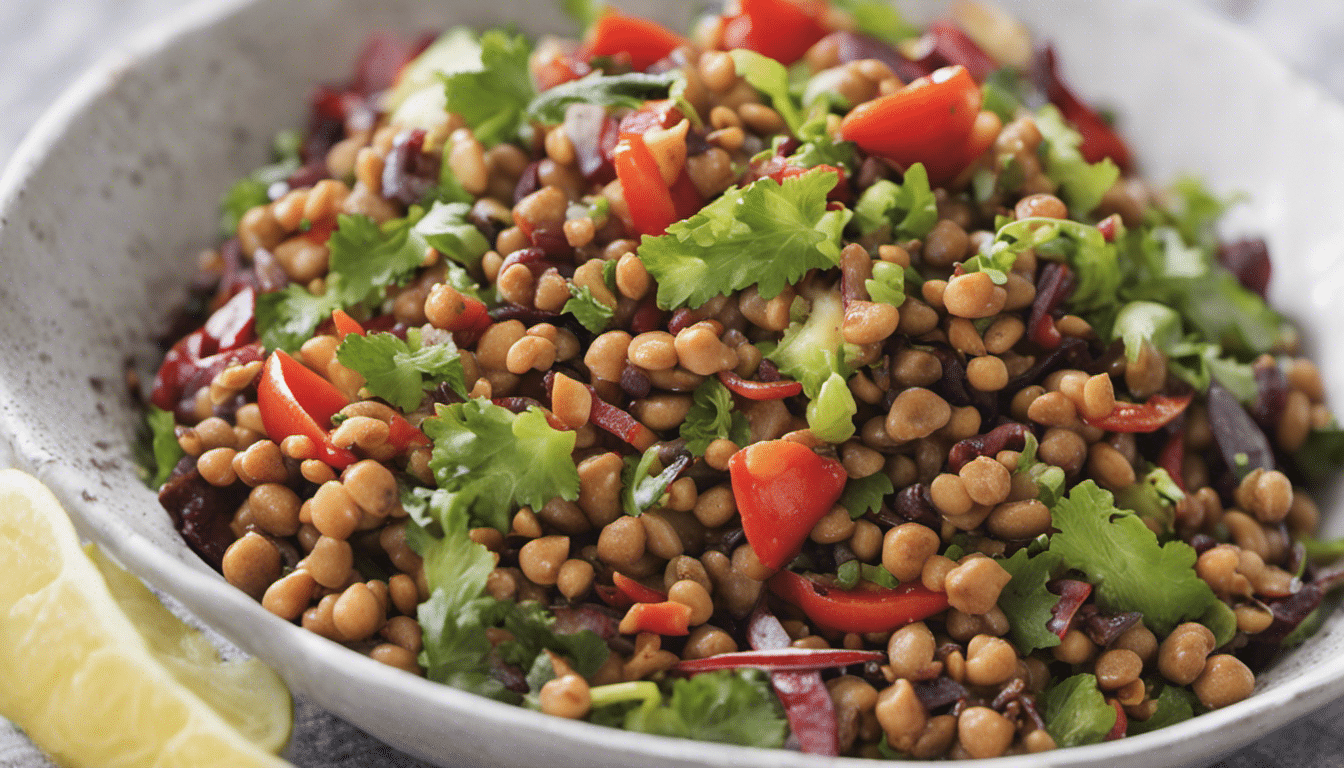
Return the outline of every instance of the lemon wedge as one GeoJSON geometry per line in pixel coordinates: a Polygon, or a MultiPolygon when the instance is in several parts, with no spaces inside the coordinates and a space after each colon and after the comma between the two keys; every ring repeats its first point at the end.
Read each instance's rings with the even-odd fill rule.
{"type": "Polygon", "coordinates": [[[13,721],[59,763],[74,767],[236,768],[289,766],[269,751],[281,748],[292,730],[292,704],[288,691],[276,674],[256,660],[222,661],[205,637],[176,618],[134,577],[91,548],[86,553],[60,503],[39,481],[17,470],[0,470],[0,715],[13,721]]]}

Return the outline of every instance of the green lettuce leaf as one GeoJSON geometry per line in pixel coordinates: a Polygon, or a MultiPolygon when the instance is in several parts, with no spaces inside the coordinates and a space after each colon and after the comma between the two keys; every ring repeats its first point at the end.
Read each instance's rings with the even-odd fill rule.
{"type": "Polygon", "coordinates": [[[908,168],[901,184],[884,179],[878,181],[863,192],[854,207],[854,221],[861,234],[868,235],[885,226],[891,226],[893,240],[924,238],[938,222],[937,203],[930,186],[927,173],[922,163],[917,163],[908,168]]]}
{"type": "Polygon", "coordinates": [[[525,112],[536,95],[528,65],[531,46],[524,37],[492,29],[481,36],[481,70],[457,72],[444,77],[446,107],[449,113],[460,115],[473,130],[475,138],[487,146],[519,138],[526,124],[525,112]]]}
{"type": "Polygon", "coordinates": [[[690,218],[670,226],[665,236],[644,236],[639,252],[642,262],[658,282],[658,304],[665,309],[700,306],[712,297],[756,285],[762,297],[772,298],[813,268],[831,268],[839,263],[840,235],[848,214],[844,211],[826,211],[826,195],[838,180],[833,172],[817,171],[784,180],[783,186],[771,179],[761,179],[744,188],[732,188],[690,218]]]}
{"type": "Polygon", "coordinates": [[[1060,638],[1045,626],[1053,616],[1052,611],[1060,597],[1050,592],[1045,586],[1062,564],[1060,555],[1047,550],[1029,558],[1028,548],[1022,547],[1010,557],[997,561],[1012,577],[1000,594],[998,604],[1008,618],[1012,642],[1024,656],[1037,649],[1054,647],[1060,644],[1060,638]]]}
{"type": "Polygon", "coordinates": [[[385,400],[402,411],[408,412],[419,408],[426,392],[445,382],[461,397],[466,398],[465,374],[458,350],[450,336],[437,344],[422,346],[419,329],[409,329],[406,341],[390,333],[348,334],[336,351],[338,362],[362,374],[370,393],[385,400]]]}
{"type": "Polygon", "coordinates": [[[735,410],[732,395],[722,383],[712,377],[699,384],[693,394],[692,406],[680,428],[679,436],[687,441],[686,447],[695,456],[702,456],[710,443],[717,439],[729,439],[742,448],[750,441],[749,425],[744,414],[735,410]]]}
{"type": "Polygon", "coordinates": [[[1075,130],[1068,126],[1059,110],[1051,104],[1038,111],[1036,122],[1044,139],[1042,151],[1046,173],[1060,187],[1060,195],[1069,206],[1072,216],[1080,219],[1097,207],[1105,193],[1119,178],[1119,168],[1108,157],[1097,163],[1087,163],[1079,150],[1083,137],[1075,130]]]}
{"type": "Polygon", "coordinates": [[[1097,686],[1097,678],[1091,674],[1077,674],[1059,682],[1046,691],[1042,700],[1047,732],[1052,736],[1059,747],[1073,747],[1101,742],[1114,726],[1117,718],[1116,710],[1107,702],[1097,686]]]}
{"type": "Polygon", "coordinates": [[[434,443],[430,465],[448,508],[462,510],[473,522],[508,532],[513,512],[523,504],[538,510],[554,497],[577,500],[579,487],[577,471],[571,455],[576,439],[573,431],[560,431],[550,427],[541,411],[535,407],[516,415],[504,408],[479,399],[471,399],[463,403],[437,406],[435,416],[425,420],[420,427],[434,443]]]}

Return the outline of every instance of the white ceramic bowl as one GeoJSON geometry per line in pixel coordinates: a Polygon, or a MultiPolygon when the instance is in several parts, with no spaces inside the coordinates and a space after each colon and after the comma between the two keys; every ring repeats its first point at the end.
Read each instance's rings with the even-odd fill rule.
{"type": "MultiPolygon", "coordinates": [[[[211,243],[218,197],[234,179],[265,159],[267,138],[278,128],[301,125],[311,85],[344,79],[365,32],[378,27],[409,31],[516,21],[526,31],[569,29],[552,3],[523,0],[383,0],[231,0],[198,6],[145,39],[128,58],[101,66],[66,95],[31,134],[0,182],[0,451],[44,480],[67,504],[81,531],[242,647],[275,665],[293,688],[400,749],[441,764],[588,766],[776,766],[867,765],[871,763],[651,737],[553,718],[480,698],[392,670],[272,616],[205,566],[177,537],[167,515],[135,475],[130,447],[139,416],[124,393],[123,372],[129,365],[148,375],[159,360],[151,338],[184,293],[196,251],[211,243]]],[[[1294,77],[1257,45],[1209,15],[1154,0],[1107,3],[1022,1],[1004,3],[1058,47],[1070,78],[1084,93],[1115,106],[1148,174],[1161,180],[1192,170],[1223,191],[1246,190],[1253,198],[1237,215],[1238,228],[1267,234],[1275,258],[1274,301],[1302,324],[1337,405],[1344,404],[1344,348],[1323,343],[1344,320],[1338,297],[1344,290],[1344,232],[1337,223],[1344,192],[1344,109],[1294,77]]],[[[1336,614],[1321,633],[1260,678],[1259,693],[1241,703],[1159,732],[1100,745],[995,761],[1000,766],[1077,766],[1129,760],[1156,767],[1208,761],[1344,693],[1344,616],[1336,614]]],[[[684,27],[691,3],[622,0],[621,5],[684,27]]]]}

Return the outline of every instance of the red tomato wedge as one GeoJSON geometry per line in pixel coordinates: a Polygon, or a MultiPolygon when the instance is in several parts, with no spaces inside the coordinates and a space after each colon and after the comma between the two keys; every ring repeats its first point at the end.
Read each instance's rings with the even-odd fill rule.
{"type": "Polygon", "coordinates": [[[956,176],[978,153],[970,146],[971,130],[982,104],[981,90],[964,67],[958,65],[940,69],[898,91],[863,103],[851,110],[840,122],[840,138],[854,142],[865,152],[890,160],[904,167],[923,162],[933,184],[946,183],[956,176]]]}
{"type": "Polygon", "coordinates": [[[263,424],[269,437],[277,443],[292,435],[302,435],[312,440],[317,449],[317,458],[337,469],[342,469],[358,460],[352,452],[333,446],[326,432],[333,415],[350,403],[344,394],[328,381],[304,366],[285,352],[276,349],[266,361],[258,386],[258,404],[263,424]]]}
{"type": "Polygon", "coordinates": [[[781,568],[799,551],[815,524],[831,510],[843,491],[847,478],[846,470],[838,461],[820,456],[802,444],[786,440],[770,440],[752,444],[733,455],[729,462],[731,485],[746,537],[760,562],[770,568],[781,568]]]}
{"type": "Polygon", "coordinates": [[[822,0],[739,0],[735,13],[728,13],[721,17],[721,45],[724,50],[742,48],[754,51],[789,65],[801,59],[808,50],[831,31],[821,21],[828,4],[822,0]]]}
{"type": "Polygon", "coordinates": [[[628,134],[618,143],[614,157],[614,164],[629,211],[634,230],[642,235],[662,235],[673,222],[678,220],[675,206],[670,190],[663,180],[657,162],[640,134],[628,134]]]}
{"type": "Polygon", "coordinates": [[[608,8],[596,22],[589,28],[580,55],[585,59],[601,56],[629,55],[634,70],[643,71],[667,56],[678,47],[686,44],[686,40],[660,24],[649,20],[633,16],[608,8]]]}

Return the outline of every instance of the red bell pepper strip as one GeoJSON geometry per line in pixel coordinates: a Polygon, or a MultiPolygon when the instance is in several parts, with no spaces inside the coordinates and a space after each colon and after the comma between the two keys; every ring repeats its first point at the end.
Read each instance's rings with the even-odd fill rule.
{"type": "Polygon", "coordinates": [[[1099,418],[1083,418],[1087,424],[1110,432],[1145,433],[1155,432],[1170,423],[1184,412],[1192,400],[1193,395],[1174,396],[1158,394],[1151,397],[1146,403],[1139,404],[1135,403],[1118,402],[1110,414],[1099,418]]]}
{"type": "Polygon", "coordinates": [[[869,585],[850,590],[823,586],[799,574],[789,571],[781,571],[769,580],[768,585],[772,592],[799,608],[817,625],[837,631],[857,633],[888,632],[945,610],[949,606],[946,594],[932,591],[915,582],[890,589],[869,585]]]}
{"type": "Polygon", "coordinates": [[[665,27],[653,21],[625,14],[608,7],[588,30],[580,54],[582,58],[590,60],[595,57],[604,56],[609,57],[624,53],[630,56],[632,68],[637,71],[643,71],[667,56],[675,49],[686,44],[686,40],[665,27]]]}
{"type": "Polygon", "coordinates": [[[755,443],[735,453],[729,460],[731,485],[746,537],[761,564],[773,569],[781,568],[797,553],[817,522],[830,511],[842,493],[848,476],[840,462],[820,456],[800,443],[778,439],[755,443]]]}
{"type": "Polygon", "coordinates": [[[332,320],[337,336],[342,339],[347,335],[351,333],[362,336],[366,334],[365,328],[356,320],[343,310],[337,308],[332,315],[332,320]]]}
{"type": "Polygon", "coordinates": [[[1178,429],[1168,438],[1159,455],[1158,466],[1166,470],[1173,482],[1184,492],[1185,489],[1183,474],[1185,447],[1185,429],[1178,429]]]}
{"type": "MultiPolygon", "coordinates": [[[[785,711],[791,730],[797,739],[802,752],[830,756],[839,756],[838,722],[833,702],[819,672],[785,671],[770,673],[771,683],[785,711]]],[[[752,648],[759,650],[782,649],[790,646],[790,639],[778,619],[758,607],[748,624],[747,639],[752,648]]]]}
{"type": "Polygon", "coordinates": [[[863,650],[798,648],[789,648],[723,653],[704,658],[681,661],[673,667],[675,671],[690,674],[727,669],[750,668],[769,672],[790,671],[814,671],[884,660],[886,655],[881,651],[863,650]]]}
{"type": "Polygon", "coordinates": [[[887,159],[907,168],[916,163],[923,163],[933,184],[948,183],[974,158],[974,149],[970,147],[971,132],[982,103],[982,92],[965,68],[960,65],[939,69],[926,78],[922,78],[893,93],[862,103],[850,111],[841,121],[838,138],[855,142],[865,152],[887,159]]]}
{"type": "Polygon", "coordinates": [[[632,599],[614,586],[599,584],[593,584],[593,591],[602,602],[612,608],[624,610],[628,608],[635,603],[632,599]]]}
{"type": "Polygon", "coordinates": [[[317,458],[337,469],[343,469],[358,460],[353,452],[332,445],[327,432],[332,416],[350,403],[345,395],[327,380],[307,368],[282,350],[276,350],[266,361],[258,387],[258,404],[262,421],[268,436],[277,443],[292,435],[303,435],[312,440],[317,450],[317,458]]]}
{"type": "Polygon", "coordinates": [[[720,21],[720,40],[723,49],[745,48],[772,58],[786,65],[794,64],[815,44],[831,31],[821,22],[828,5],[822,0],[738,0],[736,12],[723,15],[720,21]]]}
{"type": "Polygon", "coordinates": [[[613,586],[635,603],[658,603],[667,601],[667,594],[645,586],[639,582],[624,575],[619,572],[613,572],[613,586]]]}
{"type": "Polygon", "coordinates": [[[634,634],[649,632],[665,636],[683,636],[689,634],[690,607],[681,603],[666,601],[657,603],[637,602],[631,606],[619,626],[619,633],[624,634],[634,634]]]}
{"type": "Polygon", "coordinates": [[[658,236],[664,233],[669,225],[678,220],[670,189],[663,180],[657,163],[641,134],[626,135],[618,144],[614,156],[614,164],[634,229],[638,234],[658,236]]]}
{"type": "Polygon", "coordinates": [[[731,371],[722,371],[717,374],[720,382],[732,392],[745,398],[754,401],[782,399],[803,393],[803,387],[800,382],[785,380],[770,382],[763,382],[746,380],[731,371]]]}

